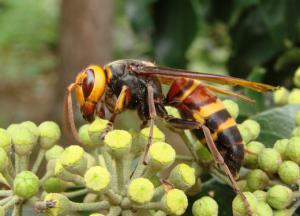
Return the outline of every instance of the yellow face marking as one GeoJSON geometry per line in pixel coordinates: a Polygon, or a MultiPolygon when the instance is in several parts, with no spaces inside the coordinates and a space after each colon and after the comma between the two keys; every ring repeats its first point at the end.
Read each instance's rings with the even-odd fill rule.
{"type": "Polygon", "coordinates": [[[202,116],[204,118],[208,117],[214,113],[219,111],[223,109],[224,109],[224,105],[218,100],[217,101],[206,105],[202,106],[199,111],[201,117],[202,116]]]}
{"type": "Polygon", "coordinates": [[[227,119],[226,121],[219,125],[218,130],[217,128],[217,132],[221,132],[228,128],[229,128],[236,125],[236,123],[234,119],[232,118],[227,119]]]}

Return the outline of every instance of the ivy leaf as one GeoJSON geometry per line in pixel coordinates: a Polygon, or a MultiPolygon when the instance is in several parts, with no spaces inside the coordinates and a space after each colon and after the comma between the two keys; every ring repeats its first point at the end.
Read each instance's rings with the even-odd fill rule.
{"type": "Polygon", "coordinates": [[[287,105],[287,106],[275,108],[268,110],[253,116],[251,118],[259,123],[261,127],[261,131],[259,137],[258,136],[258,141],[260,141],[269,147],[272,147],[274,143],[277,139],[289,138],[294,127],[296,127],[295,122],[295,116],[297,111],[300,111],[300,105],[287,105]]]}

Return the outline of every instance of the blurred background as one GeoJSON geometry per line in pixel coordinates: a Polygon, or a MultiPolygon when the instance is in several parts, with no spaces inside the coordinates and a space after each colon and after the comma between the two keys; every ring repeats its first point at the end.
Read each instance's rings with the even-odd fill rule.
{"type": "MultiPolygon", "coordinates": [[[[0,0],[0,127],[7,127],[9,123],[30,120],[38,123],[47,119],[61,122],[63,111],[63,101],[66,86],[74,80],[77,73],[86,66],[92,63],[101,65],[120,58],[129,58],[146,59],[165,66],[181,68],[212,73],[219,73],[261,81],[272,84],[290,86],[292,76],[296,68],[300,63],[300,1],[294,0],[272,0],[267,1],[249,0],[228,0],[224,1],[212,0],[97,0],[0,0]]],[[[77,118],[81,120],[77,109],[77,118]]]]}

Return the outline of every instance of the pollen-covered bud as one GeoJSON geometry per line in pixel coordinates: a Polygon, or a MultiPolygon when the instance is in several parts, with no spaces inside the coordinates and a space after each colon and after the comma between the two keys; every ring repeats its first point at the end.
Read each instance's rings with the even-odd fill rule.
{"type": "Polygon", "coordinates": [[[292,137],[300,137],[300,127],[295,127],[297,128],[294,128],[291,134],[292,137]]]}
{"type": "Polygon", "coordinates": [[[274,103],[277,105],[284,105],[288,103],[288,101],[289,91],[284,87],[280,87],[278,90],[274,91],[273,96],[274,103]]]}
{"type": "Polygon", "coordinates": [[[87,166],[87,161],[85,153],[82,147],[76,145],[72,145],[68,147],[67,147],[62,154],[60,159],[63,167],[67,170],[72,173],[81,174],[85,173],[87,166]]]}
{"type": "Polygon", "coordinates": [[[299,165],[300,163],[300,137],[294,137],[289,140],[289,141],[286,148],[285,155],[291,160],[295,162],[299,165]]]}
{"type": "Polygon", "coordinates": [[[251,135],[251,140],[255,140],[259,135],[260,131],[260,127],[259,123],[253,120],[249,119],[247,120],[246,120],[241,124],[243,125],[247,128],[248,128],[251,135]]]}
{"type": "Polygon", "coordinates": [[[117,158],[121,158],[125,156],[129,153],[131,147],[132,141],[132,137],[130,133],[124,130],[112,130],[114,131],[110,131],[105,137],[104,142],[109,151],[113,157],[117,158]]]}
{"type": "Polygon", "coordinates": [[[56,177],[49,177],[43,184],[43,189],[48,193],[57,193],[65,191],[68,185],[67,182],[64,181],[56,177]]]}
{"type": "Polygon", "coordinates": [[[267,196],[267,192],[261,190],[257,190],[253,192],[253,194],[256,198],[258,202],[266,202],[267,196]]]}
{"type": "Polygon", "coordinates": [[[20,125],[25,127],[26,128],[33,134],[35,138],[35,141],[36,143],[39,137],[40,133],[39,129],[35,123],[31,121],[24,121],[26,122],[22,122],[20,125]]]}
{"type": "Polygon", "coordinates": [[[19,155],[27,155],[31,154],[32,150],[36,143],[36,138],[26,127],[19,125],[14,129],[14,131],[11,135],[12,138],[12,142],[14,146],[15,152],[19,155]]]}
{"type": "Polygon", "coordinates": [[[9,152],[11,148],[11,137],[7,131],[5,129],[1,128],[0,129],[0,148],[2,148],[7,152],[9,152]]]}
{"type": "Polygon", "coordinates": [[[23,171],[19,173],[14,180],[13,185],[13,189],[15,194],[25,199],[28,199],[35,195],[38,192],[39,188],[39,180],[37,176],[33,173],[29,171],[23,171]]]}
{"type": "Polygon", "coordinates": [[[0,173],[2,172],[6,169],[7,169],[9,163],[9,159],[7,155],[7,153],[4,149],[0,148],[0,173]]]}
{"type": "Polygon", "coordinates": [[[101,166],[94,166],[87,170],[87,171],[84,176],[85,183],[86,187],[93,191],[97,192],[101,192],[107,189],[111,181],[111,175],[107,170],[107,169],[101,166]]]}
{"type": "Polygon", "coordinates": [[[272,187],[267,191],[267,203],[272,207],[279,210],[285,209],[286,207],[290,205],[293,199],[293,193],[291,189],[285,186],[280,185],[276,185],[272,187]]]}
{"type": "Polygon", "coordinates": [[[293,81],[295,86],[300,87],[300,68],[299,66],[295,73],[293,79],[293,81]]]}
{"type": "Polygon", "coordinates": [[[102,133],[108,128],[109,122],[108,120],[99,118],[97,118],[89,125],[88,130],[88,132],[90,139],[92,143],[98,146],[103,145],[102,137],[102,133]]]}
{"type": "Polygon", "coordinates": [[[218,216],[218,205],[216,201],[212,198],[208,196],[204,196],[197,200],[193,203],[192,210],[193,216],[218,216]]]}
{"type": "Polygon", "coordinates": [[[149,150],[149,154],[150,160],[149,158],[149,163],[153,169],[161,170],[171,165],[175,160],[176,153],[172,146],[164,142],[157,142],[152,144],[149,150]]]}
{"type": "Polygon", "coordinates": [[[59,127],[56,122],[50,121],[45,121],[38,126],[40,133],[40,144],[42,148],[46,150],[50,148],[57,143],[61,136],[61,131],[59,127]]]}
{"type": "Polygon", "coordinates": [[[186,164],[182,163],[180,164],[178,164],[171,172],[169,177],[169,181],[174,185],[174,187],[182,190],[186,190],[194,185],[196,181],[195,170],[195,169],[186,164]]]}
{"type": "Polygon", "coordinates": [[[186,211],[188,204],[188,200],[185,194],[182,190],[176,189],[171,189],[163,196],[162,201],[165,211],[172,215],[181,215],[186,211]]]}
{"type": "Polygon", "coordinates": [[[300,104],[300,89],[298,89],[294,88],[291,92],[288,97],[288,104],[300,104]]]}
{"type": "Polygon", "coordinates": [[[252,191],[264,189],[269,183],[270,180],[269,179],[268,175],[266,173],[259,169],[254,169],[256,170],[251,170],[247,175],[247,185],[250,189],[252,191]]]}
{"type": "Polygon", "coordinates": [[[154,193],[154,187],[151,181],[145,178],[138,178],[134,179],[129,183],[128,188],[127,194],[131,201],[132,201],[139,204],[143,204],[149,202],[150,202],[153,197],[154,193]]]}
{"type": "Polygon", "coordinates": [[[251,169],[259,167],[258,166],[258,155],[265,147],[262,143],[255,141],[250,141],[246,146],[246,150],[247,150],[245,154],[244,162],[244,166],[251,169]]]}
{"type": "Polygon", "coordinates": [[[300,177],[300,172],[299,167],[295,162],[291,161],[285,161],[279,166],[278,173],[280,178],[284,183],[288,184],[292,184],[296,182],[300,177]]]}
{"type": "Polygon", "coordinates": [[[300,112],[299,110],[296,114],[295,119],[296,125],[299,126],[300,126],[300,112]]]}
{"type": "MultiPolygon", "coordinates": [[[[138,153],[139,152],[144,150],[146,145],[147,145],[150,131],[150,127],[146,127],[141,130],[137,138],[138,141],[137,141],[133,147],[133,151],[138,153]]],[[[165,140],[165,135],[158,127],[154,126],[153,129],[152,143],[159,142],[164,142],[165,140]]]]}
{"type": "Polygon", "coordinates": [[[45,213],[46,216],[64,216],[69,214],[72,209],[71,207],[71,203],[68,199],[67,197],[62,194],[56,193],[50,193],[46,195],[44,199],[44,202],[50,202],[54,204],[54,207],[50,208],[46,208],[45,213]]]}
{"type": "MultiPolygon", "coordinates": [[[[247,209],[245,203],[240,195],[237,195],[234,199],[232,203],[233,216],[243,216],[248,215],[247,213],[247,209]]],[[[256,213],[258,202],[255,196],[250,192],[243,192],[246,198],[248,203],[249,203],[250,208],[253,213],[256,213]]]]}
{"type": "Polygon", "coordinates": [[[235,119],[238,117],[239,113],[239,108],[237,103],[231,100],[227,99],[223,101],[223,103],[225,107],[231,116],[235,119]]]}
{"type": "Polygon", "coordinates": [[[47,161],[49,161],[53,159],[59,159],[64,151],[64,148],[58,145],[54,145],[54,146],[50,148],[50,149],[45,152],[45,157],[47,161]]]}
{"type": "Polygon", "coordinates": [[[274,144],[273,147],[276,151],[280,153],[282,159],[285,159],[286,158],[285,154],[286,148],[288,144],[289,140],[287,139],[281,139],[277,140],[274,144]]]}
{"type": "Polygon", "coordinates": [[[273,216],[273,212],[272,209],[267,203],[263,202],[258,202],[257,210],[256,211],[256,215],[259,216],[273,216]]]}
{"type": "Polygon", "coordinates": [[[89,131],[88,130],[90,126],[89,124],[86,124],[82,125],[79,129],[78,133],[80,141],[83,147],[87,149],[92,149],[96,147],[97,146],[93,141],[92,143],[91,139],[89,135],[89,131]]]}
{"type": "Polygon", "coordinates": [[[282,162],[282,160],[279,153],[274,149],[270,148],[265,148],[259,153],[258,158],[258,163],[260,168],[270,174],[276,173],[279,167],[282,162]]]}

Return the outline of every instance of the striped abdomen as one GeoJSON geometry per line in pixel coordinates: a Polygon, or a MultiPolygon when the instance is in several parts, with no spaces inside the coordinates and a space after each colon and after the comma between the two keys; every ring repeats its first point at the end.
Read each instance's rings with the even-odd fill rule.
{"type": "MultiPolygon", "coordinates": [[[[212,136],[219,151],[223,157],[233,176],[237,176],[244,157],[244,147],[243,142],[235,121],[225,108],[221,100],[219,100],[217,96],[198,81],[186,78],[181,78],[174,81],[171,86],[167,96],[167,102],[168,104],[177,108],[184,119],[196,121],[206,126],[210,129],[212,136]]],[[[194,133],[199,140],[205,141],[202,130],[193,130],[194,133]]]]}

